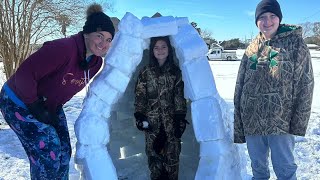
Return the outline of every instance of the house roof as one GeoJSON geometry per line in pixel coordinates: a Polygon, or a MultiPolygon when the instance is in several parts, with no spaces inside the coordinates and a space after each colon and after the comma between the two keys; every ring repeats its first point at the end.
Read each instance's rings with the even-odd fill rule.
{"type": "Polygon", "coordinates": [[[158,17],[162,17],[162,15],[158,12],[157,12],[151,17],[153,18],[158,17]]]}

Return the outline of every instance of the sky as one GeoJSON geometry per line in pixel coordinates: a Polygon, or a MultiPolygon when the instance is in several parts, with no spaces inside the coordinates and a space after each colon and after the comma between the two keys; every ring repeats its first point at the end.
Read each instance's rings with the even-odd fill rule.
{"type": "MultiPolygon", "coordinates": [[[[255,9],[260,0],[198,0],[134,0],[136,1],[128,0],[113,0],[114,8],[114,12],[105,11],[109,16],[116,17],[120,19],[124,16],[126,12],[130,12],[139,18],[146,16],[150,17],[157,12],[161,13],[163,16],[184,17],[188,17],[190,22],[195,21],[201,29],[210,31],[215,39],[219,41],[228,40],[234,38],[240,38],[240,40],[250,39],[250,38],[255,36],[258,32],[254,19],[255,9]]],[[[283,17],[282,23],[291,24],[299,24],[306,21],[313,22],[320,21],[320,0],[279,0],[282,11],[283,17]]]]}

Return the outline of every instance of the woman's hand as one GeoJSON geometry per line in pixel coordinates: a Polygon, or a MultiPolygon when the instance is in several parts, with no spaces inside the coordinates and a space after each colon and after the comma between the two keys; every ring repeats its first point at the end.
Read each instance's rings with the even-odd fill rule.
{"type": "Polygon", "coordinates": [[[38,99],[38,100],[30,104],[27,104],[27,106],[30,112],[33,116],[36,119],[40,122],[50,125],[54,126],[58,123],[59,119],[57,115],[54,113],[49,112],[45,107],[44,105],[44,101],[42,99],[38,99]]]}

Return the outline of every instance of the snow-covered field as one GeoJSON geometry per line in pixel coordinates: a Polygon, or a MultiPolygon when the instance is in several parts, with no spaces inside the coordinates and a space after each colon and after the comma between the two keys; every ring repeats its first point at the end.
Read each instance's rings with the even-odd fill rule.
{"type": "MultiPolygon", "coordinates": [[[[306,137],[297,137],[296,140],[295,156],[298,167],[297,175],[298,179],[307,180],[315,180],[320,179],[320,98],[320,51],[311,51],[313,59],[313,65],[315,80],[315,85],[313,101],[312,112],[306,137]]],[[[13,132],[8,126],[3,124],[3,119],[1,114],[0,117],[0,180],[22,180],[29,179],[29,165],[27,157],[18,139],[13,132]]],[[[221,97],[229,104],[231,109],[233,109],[233,95],[235,82],[240,61],[209,61],[215,79],[217,88],[221,97]]],[[[81,110],[81,103],[85,93],[82,91],[69,101],[64,107],[67,116],[73,150],[73,157],[75,150],[75,144],[76,140],[73,126],[75,121],[81,110]]],[[[70,165],[70,179],[79,179],[79,173],[75,170],[73,160],[72,158],[70,165]]],[[[247,165],[248,174],[251,174],[250,161],[247,154],[244,154],[248,162],[247,165]]],[[[133,164],[132,168],[138,171],[141,166],[147,166],[145,165],[133,164]]],[[[0,75],[0,85],[2,86],[4,80],[4,76],[1,70],[0,75]]],[[[136,179],[136,173],[126,178],[127,179],[136,179]]],[[[185,160],[184,164],[192,164],[192,161],[185,160]]],[[[184,151],[195,151],[192,148],[188,149],[185,148],[184,151]]],[[[239,51],[238,57],[240,58],[243,51],[239,51]]],[[[274,173],[271,179],[275,179],[274,173]]],[[[0,65],[0,69],[2,69],[2,62],[0,65]]],[[[143,178],[147,176],[139,176],[143,178]]]]}
{"type": "MultiPolygon", "coordinates": [[[[320,180],[320,84],[320,51],[311,50],[311,52],[315,82],[315,85],[313,97],[312,112],[306,136],[304,137],[296,137],[296,144],[294,153],[298,167],[297,173],[298,179],[305,180],[320,180]]],[[[213,72],[219,93],[228,103],[233,109],[233,100],[234,86],[236,82],[236,79],[240,61],[231,62],[221,61],[218,62],[210,61],[211,68],[213,72]]],[[[251,173],[250,160],[247,154],[246,157],[248,159],[247,166],[248,173],[251,173]]],[[[276,179],[274,173],[272,179],[276,179]]],[[[271,162],[270,165],[271,168],[271,162]]]]}

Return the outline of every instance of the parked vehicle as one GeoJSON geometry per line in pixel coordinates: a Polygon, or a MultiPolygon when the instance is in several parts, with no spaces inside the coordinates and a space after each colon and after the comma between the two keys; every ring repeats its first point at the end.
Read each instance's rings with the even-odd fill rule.
{"type": "Polygon", "coordinates": [[[227,60],[229,61],[234,60],[238,60],[236,53],[236,50],[224,50],[223,47],[219,46],[221,47],[214,47],[210,49],[209,50],[207,54],[208,61],[209,60],[227,60]]]}

